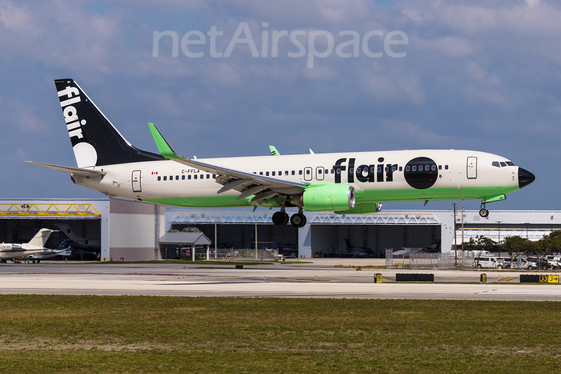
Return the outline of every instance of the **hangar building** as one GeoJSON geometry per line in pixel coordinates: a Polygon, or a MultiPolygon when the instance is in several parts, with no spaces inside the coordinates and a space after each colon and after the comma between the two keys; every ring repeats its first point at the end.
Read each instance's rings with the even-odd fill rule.
{"type": "MultiPolygon", "coordinates": [[[[42,227],[62,230],[61,234],[73,234],[85,250],[96,250],[100,261],[119,260],[155,260],[168,257],[169,243],[160,242],[165,233],[173,229],[181,230],[186,227],[197,226],[212,243],[210,248],[228,246],[243,249],[255,248],[255,242],[264,243],[268,248],[290,247],[301,257],[333,255],[345,255],[349,246],[368,248],[377,257],[384,257],[386,248],[397,250],[403,247],[426,247],[439,244],[443,253],[453,251],[455,231],[458,244],[462,242],[462,232],[465,241],[481,234],[497,241],[507,236],[516,235],[536,240],[553,231],[561,229],[561,210],[541,211],[507,211],[491,210],[489,217],[481,218],[477,211],[457,211],[455,219],[453,211],[385,211],[380,213],[360,215],[339,215],[331,213],[305,212],[309,222],[305,227],[298,229],[291,226],[274,226],[271,220],[273,210],[259,209],[253,213],[251,209],[182,209],[120,199],[101,198],[97,199],[0,199],[0,241],[12,243],[26,242],[42,227]]],[[[49,247],[56,247],[57,235],[53,234],[49,247]]],[[[287,208],[289,214],[294,212],[287,208]]]]}

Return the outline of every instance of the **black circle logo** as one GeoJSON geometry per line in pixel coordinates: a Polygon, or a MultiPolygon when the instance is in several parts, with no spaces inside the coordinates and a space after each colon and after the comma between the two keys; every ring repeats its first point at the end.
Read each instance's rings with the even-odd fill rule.
{"type": "Polygon", "coordinates": [[[432,187],[436,181],[438,176],[437,164],[432,159],[425,157],[417,157],[408,162],[405,167],[404,176],[408,184],[415,189],[426,189],[432,187]]]}

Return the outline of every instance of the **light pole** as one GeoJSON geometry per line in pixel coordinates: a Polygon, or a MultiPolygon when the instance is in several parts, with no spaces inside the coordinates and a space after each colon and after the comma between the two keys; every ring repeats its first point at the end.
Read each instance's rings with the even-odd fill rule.
{"type": "Polygon", "coordinates": [[[500,224],[503,222],[501,221],[497,221],[498,227],[498,253],[500,258],[500,247],[501,243],[500,228],[500,224]]]}

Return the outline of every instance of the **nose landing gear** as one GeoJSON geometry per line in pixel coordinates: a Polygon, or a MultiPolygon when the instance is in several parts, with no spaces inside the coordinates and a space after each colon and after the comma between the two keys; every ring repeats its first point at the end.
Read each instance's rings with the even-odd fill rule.
{"type": "Polygon", "coordinates": [[[486,203],[482,201],[480,209],[479,214],[481,217],[485,218],[489,216],[489,212],[486,208],[486,203]]]}

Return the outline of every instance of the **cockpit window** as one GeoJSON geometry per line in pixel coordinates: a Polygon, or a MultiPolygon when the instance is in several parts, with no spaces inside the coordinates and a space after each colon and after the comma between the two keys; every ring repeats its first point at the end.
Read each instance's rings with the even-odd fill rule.
{"type": "Polygon", "coordinates": [[[492,166],[501,168],[500,167],[500,165],[498,161],[493,161],[492,164],[492,166]]]}
{"type": "Polygon", "coordinates": [[[515,164],[514,163],[510,161],[506,161],[506,164],[509,166],[515,166],[515,164]]]}
{"type": "Polygon", "coordinates": [[[506,162],[500,162],[501,167],[506,167],[507,166],[506,162]]]}

